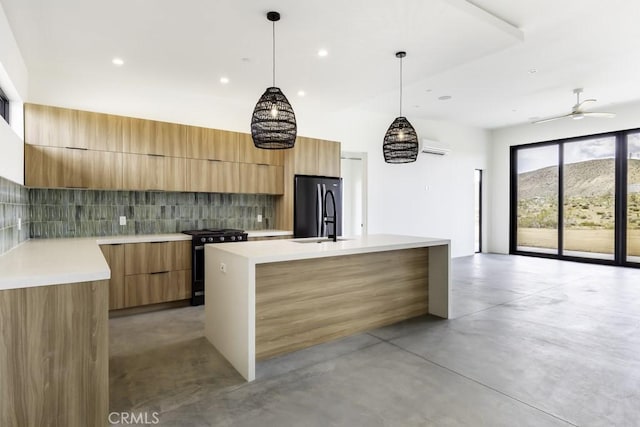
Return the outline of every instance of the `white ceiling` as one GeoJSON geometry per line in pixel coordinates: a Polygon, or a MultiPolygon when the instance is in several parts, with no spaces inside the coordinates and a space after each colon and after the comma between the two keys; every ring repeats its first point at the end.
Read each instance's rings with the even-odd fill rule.
{"type": "Polygon", "coordinates": [[[332,0],[314,1],[272,0],[269,4],[256,0],[110,0],[0,0],[29,70],[30,86],[29,101],[91,109],[122,103],[133,105],[147,98],[176,104],[175,108],[186,108],[190,98],[196,103],[246,105],[249,112],[265,88],[271,85],[271,25],[264,16],[269,9],[281,12],[282,20],[276,24],[277,56],[277,83],[299,111],[336,112],[353,106],[395,116],[398,112],[399,61],[393,54],[400,49],[408,51],[404,63],[404,113],[408,118],[445,119],[486,128],[495,128],[568,112],[575,101],[572,88],[585,87],[584,97],[600,99],[590,107],[595,111],[614,111],[619,104],[640,100],[640,24],[640,2],[635,0],[437,0],[332,0]],[[123,58],[126,65],[117,68],[110,62],[115,56],[123,58]],[[325,47],[330,55],[321,59],[315,52],[325,47]],[[221,76],[230,78],[228,86],[218,83],[221,76]],[[308,94],[302,99],[295,94],[302,89],[308,94]],[[449,101],[437,100],[442,95],[453,96],[449,101]]]}

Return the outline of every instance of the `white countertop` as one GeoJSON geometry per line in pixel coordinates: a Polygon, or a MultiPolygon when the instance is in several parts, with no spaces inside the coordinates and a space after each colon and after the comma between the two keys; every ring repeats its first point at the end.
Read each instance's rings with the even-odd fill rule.
{"type": "Polygon", "coordinates": [[[326,240],[320,243],[315,243],[316,238],[255,241],[253,242],[230,243],[222,245],[205,245],[207,246],[239,256],[244,257],[257,264],[264,263],[355,254],[435,246],[451,244],[449,239],[381,234],[352,237],[342,237],[336,242],[326,240]],[[311,243],[299,243],[307,241],[311,243]]]}
{"type": "Polygon", "coordinates": [[[271,230],[248,230],[247,232],[249,238],[254,237],[268,237],[289,236],[293,236],[293,232],[284,230],[275,230],[269,229],[271,230]]]}
{"type": "MultiPolygon", "coordinates": [[[[25,242],[0,256],[0,290],[42,286],[90,281],[110,279],[110,270],[98,245],[137,243],[168,241],[190,241],[192,236],[181,233],[170,233],[168,234],[134,235],[57,239],[32,239],[25,242]]],[[[285,236],[293,234],[289,231],[275,230],[248,231],[249,237],[285,236]]]]}

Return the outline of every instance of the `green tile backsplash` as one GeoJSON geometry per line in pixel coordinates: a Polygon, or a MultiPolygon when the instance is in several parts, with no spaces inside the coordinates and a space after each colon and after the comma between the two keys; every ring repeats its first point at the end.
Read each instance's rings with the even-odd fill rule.
{"type": "Polygon", "coordinates": [[[247,230],[269,229],[274,217],[275,205],[275,196],[267,195],[138,191],[113,191],[46,189],[29,189],[30,233],[31,238],[84,237],[92,236],[172,233],[190,229],[213,228],[239,228],[247,230]],[[119,216],[127,216],[127,226],[119,226],[119,216]],[[263,222],[259,223],[255,220],[258,214],[263,214],[263,222]]]}
{"type": "Polygon", "coordinates": [[[15,183],[4,178],[0,177],[0,254],[4,253],[21,243],[29,238],[30,223],[29,214],[29,190],[23,186],[15,183]],[[18,231],[18,218],[22,219],[22,229],[18,231]]]}

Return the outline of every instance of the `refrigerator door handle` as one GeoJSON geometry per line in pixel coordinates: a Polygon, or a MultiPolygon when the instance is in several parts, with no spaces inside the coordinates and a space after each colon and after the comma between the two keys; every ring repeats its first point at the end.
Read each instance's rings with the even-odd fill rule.
{"type": "Polygon", "coordinates": [[[323,196],[322,198],[321,188],[320,184],[317,184],[316,199],[316,237],[320,237],[323,231],[322,228],[323,223],[322,212],[323,196]]]}
{"type": "Polygon", "coordinates": [[[327,226],[325,221],[325,217],[328,213],[325,211],[326,203],[327,192],[325,184],[322,184],[322,211],[321,209],[322,215],[321,214],[322,220],[322,232],[321,237],[326,237],[327,235],[327,226]]]}

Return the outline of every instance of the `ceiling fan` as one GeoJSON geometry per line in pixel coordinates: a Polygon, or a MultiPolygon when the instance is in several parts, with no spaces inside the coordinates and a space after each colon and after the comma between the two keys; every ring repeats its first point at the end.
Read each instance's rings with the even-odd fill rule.
{"type": "Polygon", "coordinates": [[[576,94],[577,100],[576,104],[572,107],[572,111],[567,114],[534,121],[533,124],[537,124],[565,118],[571,118],[576,120],[585,118],[586,117],[592,117],[611,118],[615,117],[616,113],[600,112],[589,112],[582,109],[585,104],[591,102],[598,101],[595,99],[587,99],[583,101],[580,101],[580,95],[584,90],[581,88],[577,88],[572,91],[576,94]]]}

